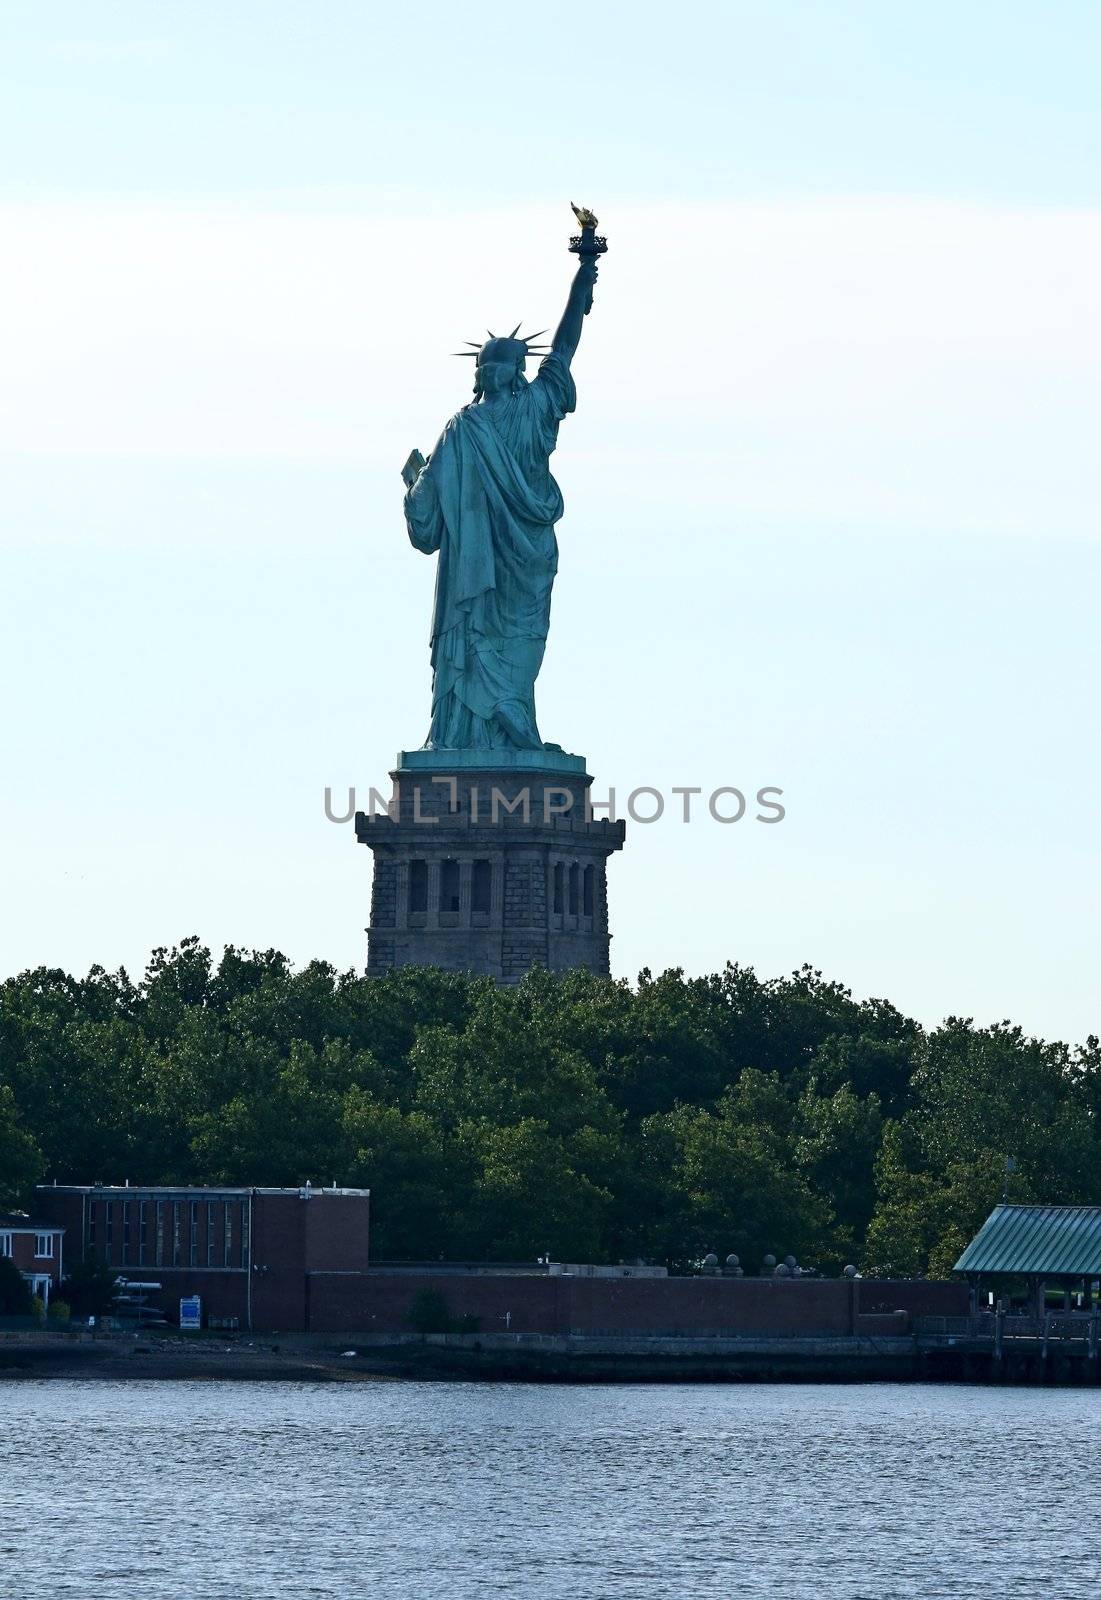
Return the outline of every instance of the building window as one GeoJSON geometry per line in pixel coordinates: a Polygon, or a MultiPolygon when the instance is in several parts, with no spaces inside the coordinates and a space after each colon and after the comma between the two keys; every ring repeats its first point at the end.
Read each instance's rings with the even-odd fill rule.
{"type": "Polygon", "coordinates": [[[139,1227],[139,1265],[145,1265],[147,1256],[148,1236],[147,1202],[142,1200],[138,1205],[139,1227]]]}
{"type": "Polygon", "coordinates": [[[178,1201],[172,1203],[173,1217],[172,1256],[172,1265],[177,1268],[181,1263],[181,1205],[178,1201]]]}
{"type": "Polygon", "coordinates": [[[215,1265],[216,1215],[216,1206],[214,1201],[207,1201],[207,1236],[206,1265],[211,1268],[215,1265]]]}
{"type": "Polygon", "coordinates": [[[562,915],[564,910],[564,868],[562,863],[555,863],[553,871],[553,889],[552,906],[554,915],[562,915]]]}
{"type": "Polygon", "coordinates": [[[52,1233],[37,1233],[35,1237],[35,1257],[41,1259],[52,1258],[54,1253],[54,1237],[52,1233]]]}
{"type": "Polygon", "coordinates": [[[427,912],[427,862],[422,859],[415,859],[409,862],[408,909],[410,914],[422,914],[427,912]]]}
{"type": "Polygon", "coordinates": [[[584,868],[582,887],[583,891],[582,900],[583,914],[591,918],[594,914],[594,886],[595,874],[593,865],[589,865],[584,868]]]}
{"type": "Polygon", "coordinates": [[[164,1261],[164,1201],[157,1201],[155,1205],[155,1265],[159,1267],[163,1265],[164,1261]]]}
{"type": "Polygon", "coordinates": [[[224,1205],[224,1265],[228,1268],[232,1262],[232,1214],[230,1202],[226,1201],[224,1205]]]}
{"type": "Polygon", "coordinates": [[[569,867],[569,912],[571,916],[576,916],[579,911],[579,866],[575,863],[569,867]]]}
{"type": "Polygon", "coordinates": [[[239,1231],[240,1237],[240,1263],[242,1267],[247,1269],[249,1261],[248,1213],[247,1202],[242,1201],[240,1207],[239,1231]]]}
{"type": "Polygon", "coordinates": [[[122,1220],[122,1265],[129,1265],[131,1250],[131,1203],[124,1200],[121,1204],[122,1220]]]}
{"type": "Polygon", "coordinates": [[[440,873],[440,887],[439,910],[446,913],[458,912],[460,908],[460,876],[459,861],[448,858],[442,861],[440,873]]]}
{"type": "Polygon", "coordinates": [[[107,1201],[104,1206],[105,1223],[104,1234],[104,1262],[110,1265],[114,1238],[113,1202],[107,1201]]]}
{"type": "Polygon", "coordinates": [[[492,869],[490,860],[475,860],[472,869],[472,911],[476,914],[488,914],[491,909],[492,869]]]}
{"type": "Polygon", "coordinates": [[[91,1253],[95,1252],[97,1240],[97,1201],[89,1201],[88,1210],[88,1248],[91,1253]]]}
{"type": "Polygon", "coordinates": [[[198,1202],[192,1201],[189,1207],[189,1264],[194,1268],[198,1263],[198,1202]]]}
{"type": "Polygon", "coordinates": [[[11,1257],[13,1254],[13,1239],[11,1233],[0,1233],[0,1257],[11,1257]]]}

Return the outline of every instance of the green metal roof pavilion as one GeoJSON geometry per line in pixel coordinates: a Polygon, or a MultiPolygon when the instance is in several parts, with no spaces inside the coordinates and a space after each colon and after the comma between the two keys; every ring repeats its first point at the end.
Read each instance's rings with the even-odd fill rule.
{"type": "Polygon", "coordinates": [[[954,1271],[971,1274],[1000,1274],[1040,1277],[1101,1278],[1101,1207],[1067,1207],[1032,1205],[998,1205],[956,1263],[954,1271]]]}

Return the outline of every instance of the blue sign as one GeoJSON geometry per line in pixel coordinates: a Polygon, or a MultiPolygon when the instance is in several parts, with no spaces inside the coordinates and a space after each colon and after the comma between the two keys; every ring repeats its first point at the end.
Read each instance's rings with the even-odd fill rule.
{"type": "Polygon", "coordinates": [[[201,1329],[201,1299],[198,1295],[189,1297],[181,1297],[179,1304],[179,1326],[181,1330],[196,1330],[201,1329]]]}

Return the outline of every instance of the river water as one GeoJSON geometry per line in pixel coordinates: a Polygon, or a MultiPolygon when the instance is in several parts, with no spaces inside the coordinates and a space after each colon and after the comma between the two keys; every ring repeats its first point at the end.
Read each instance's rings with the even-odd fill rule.
{"type": "Polygon", "coordinates": [[[0,1384],[0,1595],[9,1600],[44,1594],[102,1600],[272,1600],[508,1596],[523,1600],[697,1600],[733,1596],[880,1600],[989,1595],[1067,1600],[1096,1595],[1101,1581],[1101,1393],[931,1386],[697,1385],[566,1386],[396,1382],[338,1384],[19,1381],[0,1384]]]}

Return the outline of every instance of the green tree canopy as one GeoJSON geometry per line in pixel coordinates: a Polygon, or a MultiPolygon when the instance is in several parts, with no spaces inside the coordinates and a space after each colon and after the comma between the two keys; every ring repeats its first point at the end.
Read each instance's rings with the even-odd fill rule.
{"type": "Polygon", "coordinates": [[[33,1298],[31,1288],[11,1258],[0,1256],[0,1316],[30,1316],[33,1308],[33,1298]]]}
{"type": "Polygon", "coordinates": [[[30,1193],[43,1172],[45,1163],[36,1141],[25,1125],[10,1085],[0,1083],[0,1210],[19,1204],[30,1193]]]}
{"type": "Polygon", "coordinates": [[[43,967],[0,983],[0,1206],[30,1206],[36,1181],[282,1184],[342,1182],[371,1188],[374,1259],[459,1257],[693,1261],[708,1250],[737,1253],[752,1269],[768,1251],[832,1270],[849,1258],[871,1271],[944,1272],[1001,1194],[1008,1155],[1017,1160],[1009,1194],[1020,1200],[1101,1203],[1101,1048],[1093,1038],[1080,1049],[1028,1038],[1008,1023],[985,1029],[955,1017],[928,1031],[881,999],[863,1001],[810,967],[767,981],[735,964],[707,977],[643,973],[636,986],[583,972],[534,972],[512,989],[459,973],[407,968],[375,980],[316,961],[296,970],[281,952],[226,949],[219,960],[195,937],[155,951],[140,982],[95,966],[84,979],[43,967]]]}

